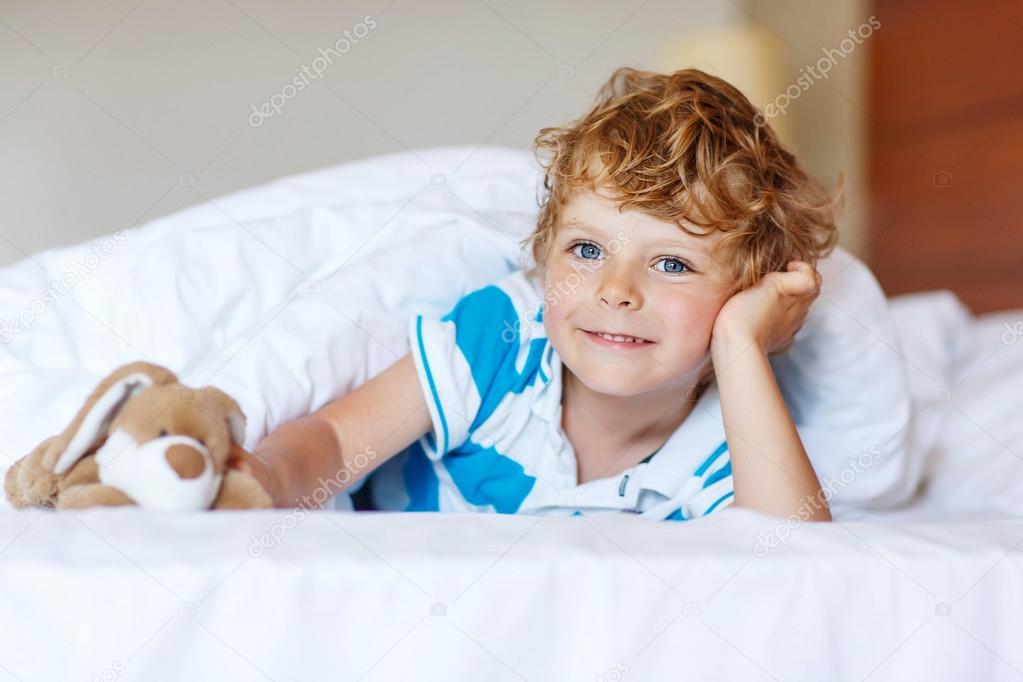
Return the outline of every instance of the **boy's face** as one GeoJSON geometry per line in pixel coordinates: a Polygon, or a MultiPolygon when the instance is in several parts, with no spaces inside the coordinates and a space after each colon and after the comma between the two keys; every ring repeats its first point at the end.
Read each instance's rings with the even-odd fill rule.
{"type": "MultiPolygon", "coordinates": [[[[620,211],[615,201],[591,192],[577,192],[564,208],[550,254],[541,276],[545,291],[543,320],[548,337],[565,365],[589,389],[606,395],[629,396],[665,388],[683,388],[696,383],[709,360],[709,345],[714,321],[727,297],[729,283],[711,257],[711,250],[722,235],[717,231],[702,237],[690,236],[673,223],[661,221],[636,210],[620,211]],[[643,343],[607,341],[592,332],[643,338],[643,343]]],[[[687,223],[687,229],[699,230],[697,226],[687,223]]]]}

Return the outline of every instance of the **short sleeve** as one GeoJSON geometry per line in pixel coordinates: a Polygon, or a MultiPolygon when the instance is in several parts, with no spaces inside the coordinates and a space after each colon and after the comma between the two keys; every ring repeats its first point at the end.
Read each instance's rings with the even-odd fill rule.
{"type": "Polygon", "coordinates": [[[522,323],[510,297],[501,287],[491,285],[465,295],[451,311],[440,319],[417,315],[410,319],[409,328],[411,351],[434,428],[424,439],[423,448],[429,458],[434,461],[464,443],[473,431],[486,421],[504,396],[515,386],[517,375],[515,364],[521,342],[522,323]]]}

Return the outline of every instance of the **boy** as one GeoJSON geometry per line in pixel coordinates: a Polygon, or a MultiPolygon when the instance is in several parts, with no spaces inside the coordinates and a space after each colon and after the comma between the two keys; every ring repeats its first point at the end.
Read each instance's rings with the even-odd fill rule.
{"type": "Polygon", "coordinates": [[[693,69],[665,75],[620,68],[603,88],[593,110],[569,127],[542,129],[535,146],[545,158],[547,197],[531,242],[536,267],[467,295],[440,321],[417,316],[410,321],[411,352],[385,371],[312,414],[282,425],[249,452],[237,451],[235,465],[255,474],[282,508],[308,497],[318,482],[344,472],[349,493],[371,473],[373,500],[382,509],[574,514],[624,510],[654,519],[686,520],[734,504],[777,515],[830,521],[830,511],[768,363],[768,354],[785,348],[801,325],[821,286],[814,265],[837,241],[830,196],[800,168],[746,98],[726,82],[693,69]]]}

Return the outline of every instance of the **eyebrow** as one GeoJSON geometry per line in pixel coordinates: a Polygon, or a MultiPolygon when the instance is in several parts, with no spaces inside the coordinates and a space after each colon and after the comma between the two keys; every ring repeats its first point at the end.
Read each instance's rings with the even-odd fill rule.
{"type": "MultiPolygon", "coordinates": [[[[701,250],[697,244],[676,239],[662,239],[651,242],[652,246],[668,247],[672,246],[698,252],[701,250]]],[[[596,227],[587,223],[573,219],[566,222],[564,228],[566,230],[574,228],[580,231],[591,233],[603,238],[608,237],[603,231],[596,227]]]]}

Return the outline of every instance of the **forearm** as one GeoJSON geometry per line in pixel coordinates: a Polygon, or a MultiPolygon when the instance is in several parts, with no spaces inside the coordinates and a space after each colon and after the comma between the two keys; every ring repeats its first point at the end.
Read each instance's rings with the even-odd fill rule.
{"type": "Polygon", "coordinates": [[[795,513],[808,520],[830,520],[830,513],[818,481],[778,387],[765,352],[753,339],[746,337],[728,337],[723,334],[715,337],[712,352],[721,402],[723,420],[732,463],[735,504],[785,518],[795,513]]]}
{"type": "Polygon", "coordinates": [[[349,487],[362,477],[351,470],[334,429],[320,417],[310,414],[283,424],[259,442],[253,449],[251,454],[265,466],[264,486],[268,488],[275,507],[316,506],[310,502],[320,502],[349,487]]]}

